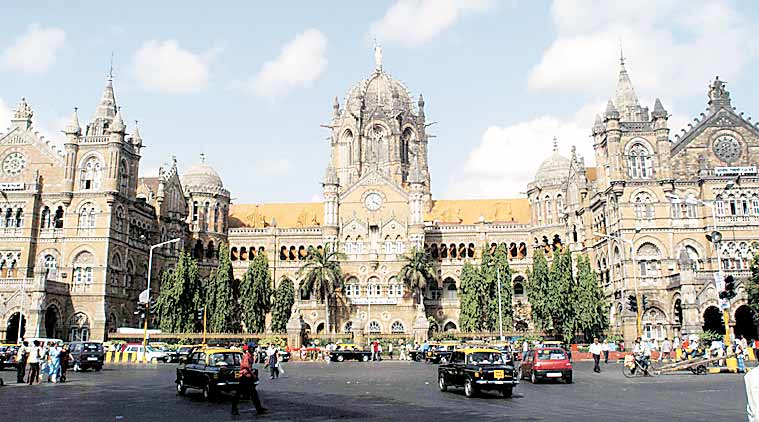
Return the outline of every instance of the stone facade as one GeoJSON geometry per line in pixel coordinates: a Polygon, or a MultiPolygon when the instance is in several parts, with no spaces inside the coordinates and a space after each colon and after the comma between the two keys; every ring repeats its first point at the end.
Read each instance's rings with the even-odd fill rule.
{"type": "MultiPolygon", "coordinates": [[[[115,326],[136,324],[132,313],[137,294],[145,287],[148,246],[177,237],[199,259],[205,275],[216,263],[219,243],[228,242],[236,278],[241,277],[256,254],[267,254],[275,285],[287,277],[299,286],[298,273],[309,248],[335,243],[344,254],[345,287],[338,292],[327,324],[324,306],[301,292],[295,303],[301,319],[292,319],[287,330],[353,332],[358,335],[401,334],[422,339],[431,331],[458,330],[458,290],[463,263],[478,261],[483,251],[504,244],[511,259],[515,314],[513,330],[531,329],[525,279],[535,251],[540,248],[550,257],[559,247],[590,255],[609,300],[610,332],[630,339],[636,335],[635,315],[626,308],[626,298],[638,290],[651,304],[643,319],[644,335],[662,338],[719,326],[718,293],[714,275],[719,267],[738,279],[738,296],[732,303],[731,323],[739,334],[757,335],[746,306],[744,286],[750,258],[759,248],[759,184],[755,168],[759,161],[759,130],[732,107],[724,82],[717,79],[708,87],[708,108],[680,135],[670,138],[667,112],[657,98],[652,111],[640,105],[623,61],[616,94],[590,129],[597,165],[589,168],[573,147],[569,158],[561,155],[556,142],[553,153],[540,164],[524,198],[493,200],[435,200],[432,195],[425,102],[421,94],[415,101],[403,84],[386,73],[377,47],[375,69],[349,90],[342,104],[335,98],[329,123],[331,156],[322,180],[323,203],[233,204],[218,174],[203,159],[180,176],[175,161],[164,166],[157,177],[137,178],[142,141],[137,130],[129,137],[116,107],[110,78],[93,122],[82,132],[75,113],[67,129],[65,152],[55,151],[32,130],[30,107],[22,100],[9,132],[0,137],[1,181],[5,197],[0,232],[0,313],[10,328],[24,301],[30,328],[43,335],[79,338],[85,327],[93,338],[102,338],[115,326]],[[424,292],[424,308],[417,307],[397,277],[405,255],[414,248],[425,249],[434,259],[440,282],[424,292]],[[716,227],[724,236],[718,254],[705,236],[716,227]]],[[[178,249],[168,245],[155,251],[153,276],[174,262],[178,249]]]]}

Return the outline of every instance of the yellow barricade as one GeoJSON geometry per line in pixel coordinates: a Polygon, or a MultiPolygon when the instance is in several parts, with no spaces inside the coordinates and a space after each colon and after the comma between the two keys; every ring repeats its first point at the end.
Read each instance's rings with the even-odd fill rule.
{"type": "Polygon", "coordinates": [[[130,352],[109,352],[111,351],[105,353],[105,363],[116,364],[139,363],[144,363],[143,360],[138,360],[138,354],[130,352]]]}

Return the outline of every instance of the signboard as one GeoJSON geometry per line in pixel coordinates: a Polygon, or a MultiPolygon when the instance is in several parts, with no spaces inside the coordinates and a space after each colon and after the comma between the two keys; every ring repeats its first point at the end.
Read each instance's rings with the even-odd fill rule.
{"type": "Polygon", "coordinates": [[[17,190],[24,190],[26,184],[22,183],[0,183],[0,190],[2,191],[17,190]]]}
{"type": "Polygon", "coordinates": [[[724,279],[720,273],[715,271],[714,276],[714,281],[718,291],[723,291],[725,288],[725,284],[724,279]]]}
{"type": "Polygon", "coordinates": [[[138,299],[139,303],[146,303],[148,302],[149,292],[147,289],[144,289],[139,295],[138,299]]]}
{"type": "Polygon", "coordinates": [[[720,309],[724,311],[725,310],[729,309],[729,303],[727,299],[719,299],[720,309]]]}
{"type": "Polygon", "coordinates": [[[359,298],[351,298],[351,303],[359,305],[394,305],[398,303],[398,298],[378,297],[363,297],[359,298]]]}
{"type": "Polygon", "coordinates": [[[739,175],[737,176],[744,175],[753,175],[757,173],[757,170],[755,166],[745,166],[741,167],[715,167],[715,176],[739,175]]]}

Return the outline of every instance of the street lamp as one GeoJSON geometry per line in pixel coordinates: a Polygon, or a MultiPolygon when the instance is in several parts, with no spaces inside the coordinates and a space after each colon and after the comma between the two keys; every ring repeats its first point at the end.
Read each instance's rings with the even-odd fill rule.
{"type": "MultiPolygon", "coordinates": [[[[636,314],[636,325],[637,337],[642,337],[642,303],[639,292],[636,270],[637,265],[633,240],[623,238],[620,236],[614,236],[597,232],[593,232],[594,235],[608,239],[612,239],[624,242],[628,244],[630,248],[630,255],[633,266],[633,283],[635,296],[637,305],[636,314]]],[[[621,265],[624,273],[623,277],[626,276],[626,265],[621,265]]],[[[641,229],[636,226],[635,232],[638,233],[641,229]]]]}
{"type": "Polygon", "coordinates": [[[501,287],[501,281],[499,268],[493,260],[487,265],[491,266],[495,266],[496,270],[497,279],[498,295],[498,299],[499,335],[501,341],[505,340],[503,332],[502,308],[501,287]]]}
{"type": "Polygon", "coordinates": [[[152,256],[154,249],[169,244],[179,242],[181,238],[177,238],[162,242],[151,246],[149,250],[149,257],[147,281],[147,285],[145,303],[144,337],[143,348],[144,346],[143,361],[146,363],[147,359],[148,331],[148,327],[150,300],[151,286],[152,264],[152,256]]]}

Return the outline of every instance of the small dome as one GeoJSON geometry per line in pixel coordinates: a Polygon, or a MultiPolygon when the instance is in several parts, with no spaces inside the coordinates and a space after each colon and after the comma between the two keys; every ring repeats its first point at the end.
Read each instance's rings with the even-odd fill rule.
{"type": "Polygon", "coordinates": [[[223,188],[223,183],[221,178],[217,172],[209,165],[205,161],[205,157],[201,154],[201,162],[193,165],[186,170],[182,175],[180,179],[183,186],[187,188],[191,186],[206,187],[223,188]]]}
{"type": "Polygon", "coordinates": [[[534,178],[534,182],[544,186],[563,183],[568,177],[571,164],[571,160],[559,154],[555,148],[553,154],[542,162],[534,178]]]}

